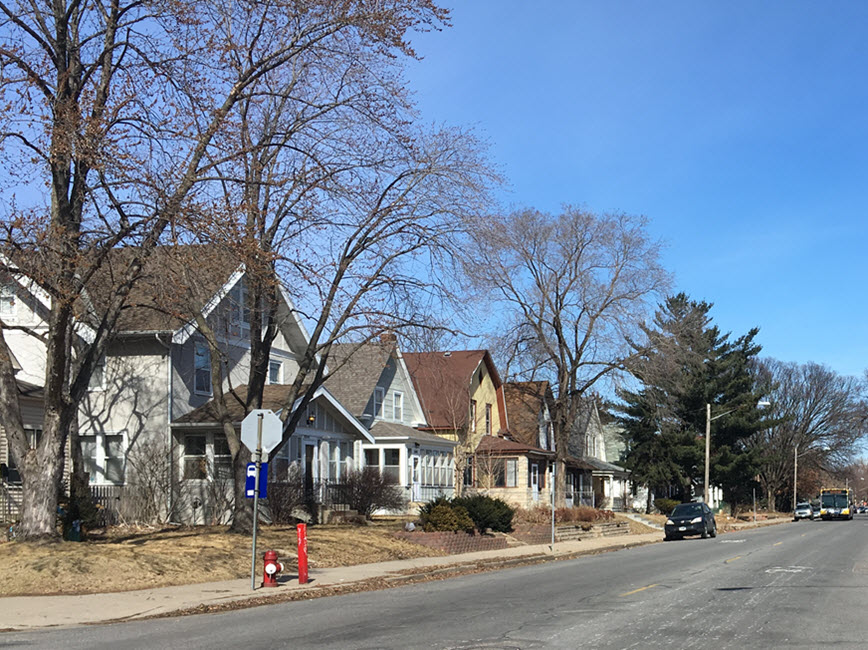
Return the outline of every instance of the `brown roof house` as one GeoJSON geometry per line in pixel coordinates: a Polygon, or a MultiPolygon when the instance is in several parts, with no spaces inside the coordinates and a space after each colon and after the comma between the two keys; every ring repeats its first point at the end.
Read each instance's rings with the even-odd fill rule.
{"type": "MultiPolygon", "coordinates": [[[[405,354],[408,366],[427,418],[426,430],[459,443],[456,453],[457,478],[463,491],[477,491],[499,497],[515,505],[526,507],[546,499],[546,475],[553,452],[539,446],[538,435],[519,439],[511,436],[512,426],[507,414],[507,393],[488,351],[484,350],[405,354]]],[[[526,415],[521,411],[517,417],[522,418],[526,415]]]]}
{"type": "Polygon", "coordinates": [[[406,495],[409,511],[415,512],[416,507],[441,495],[450,496],[454,493],[454,452],[457,442],[434,434],[426,430],[425,414],[413,384],[403,355],[394,337],[384,337],[382,341],[356,344],[344,344],[333,346],[329,360],[329,372],[325,385],[368,429],[374,441],[361,443],[365,466],[379,467],[381,473],[393,476],[406,495]]]}
{"type": "Polygon", "coordinates": [[[478,445],[471,461],[474,466],[474,487],[519,507],[529,508],[550,502],[551,496],[551,470],[555,459],[550,412],[548,407],[550,394],[547,382],[512,382],[503,385],[505,406],[509,414],[509,429],[497,437],[483,438],[478,445]]]}
{"type": "MultiPolygon", "coordinates": [[[[211,369],[208,349],[193,322],[198,309],[217,330],[226,363],[221,370],[225,389],[245,384],[250,361],[248,341],[250,315],[246,308],[246,274],[244,266],[206,246],[170,246],[158,248],[148,260],[120,318],[119,330],[109,343],[104,360],[97,367],[78,419],[79,437],[84,463],[96,494],[103,495],[105,504],[122,510],[129,518],[141,518],[144,509],[178,521],[208,523],[220,520],[225,513],[219,485],[231,477],[231,464],[227,442],[220,432],[203,421],[182,421],[183,417],[211,400],[211,369]]],[[[0,310],[5,323],[38,331],[44,327],[48,295],[11,274],[0,280],[0,310]]],[[[289,383],[295,377],[297,351],[305,344],[308,336],[289,299],[283,295],[278,310],[279,331],[270,357],[268,379],[271,384],[289,383]]],[[[95,273],[79,306],[80,334],[87,338],[91,321],[96,323],[110,292],[105,290],[119,279],[127,265],[128,251],[119,248],[95,273]]],[[[19,380],[36,387],[44,385],[45,353],[39,340],[21,330],[10,331],[6,339],[20,363],[19,380]]],[[[42,413],[27,413],[25,419],[37,436],[42,413]]]]}

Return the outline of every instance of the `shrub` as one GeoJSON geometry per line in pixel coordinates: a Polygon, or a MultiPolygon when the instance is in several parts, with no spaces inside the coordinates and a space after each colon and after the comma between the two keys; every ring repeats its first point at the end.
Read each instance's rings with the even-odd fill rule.
{"type": "Polygon", "coordinates": [[[287,472],[286,481],[269,481],[267,489],[268,493],[267,504],[273,524],[292,524],[297,523],[296,515],[307,506],[304,484],[304,478],[297,466],[291,466],[287,472]]]}
{"type": "Polygon", "coordinates": [[[476,528],[479,532],[484,532],[488,529],[498,532],[508,532],[512,530],[512,522],[515,510],[502,500],[485,495],[474,495],[466,497],[458,497],[451,502],[453,506],[462,506],[466,509],[476,528]]]}
{"type": "Polygon", "coordinates": [[[547,507],[537,506],[528,509],[522,508],[517,508],[514,513],[513,519],[513,523],[530,524],[542,524],[551,522],[551,510],[547,507]]]}
{"type": "Polygon", "coordinates": [[[369,519],[375,511],[381,509],[393,511],[402,511],[406,508],[407,500],[401,489],[397,485],[394,477],[382,475],[377,467],[365,467],[360,470],[351,470],[343,481],[344,494],[342,499],[354,510],[369,519]]]}
{"type": "Polygon", "coordinates": [[[679,502],[679,501],[675,499],[665,498],[659,498],[654,500],[654,504],[655,508],[662,514],[668,516],[679,502]]]}
{"type": "Polygon", "coordinates": [[[454,532],[461,531],[472,532],[474,528],[473,522],[464,508],[460,506],[454,506],[448,503],[436,504],[424,518],[423,529],[427,532],[447,531],[454,532]]]}
{"type": "Polygon", "coordinates": [[[434,499],[420,506],[419,509],[420,523],[424,526],[433,509],[439,505],[444,505],[451,506],[451,502],[447,497],[440,495],[434,499]]]}

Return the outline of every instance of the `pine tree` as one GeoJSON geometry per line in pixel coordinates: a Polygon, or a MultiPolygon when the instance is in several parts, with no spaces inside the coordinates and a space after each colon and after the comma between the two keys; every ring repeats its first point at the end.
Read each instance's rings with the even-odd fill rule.
{"type": "Polygon", "coordinates": [[[734,507],[750,489],[756,469],[756,458],[744,442],[759,426],[761,416],[757,410],[749,364],[761,347],[754,342],[756,328],[734,341],[712,324],[709,314],[712,303],[691,301],[685,293],[668,298],[657,311],[651,326],[642,326],[648,342],[633,345],[638,350],[644,347],[650,350],[631,371],[642,387],[636,391],[623,390],[618,393],[622,401],[620,422],[624,428],[627,446],[626,463],[637,479],[658,490],[672,485],[685,501],[695,492],[704,472],[704,434],[706,423],[706,404],[711,404],[714,414],[731,413],[716,421],[712,431],[712,483],[723,485],[725,498],[734,507]]]}

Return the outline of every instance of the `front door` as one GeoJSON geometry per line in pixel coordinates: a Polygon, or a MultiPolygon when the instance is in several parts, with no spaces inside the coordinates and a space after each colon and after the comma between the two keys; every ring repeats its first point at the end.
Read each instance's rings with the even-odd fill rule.
{"type": "Polygon", "coordinates": [[[538,502],[539,498],[539,465],[535,463],[530,465],[530,475],[532,494],[532,499],[534,503],[538,502]]]}

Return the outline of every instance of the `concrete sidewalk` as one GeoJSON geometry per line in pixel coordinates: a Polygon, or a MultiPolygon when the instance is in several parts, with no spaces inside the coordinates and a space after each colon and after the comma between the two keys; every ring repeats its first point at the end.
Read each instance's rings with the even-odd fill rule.
{"type": "MultiPolygon", "coordinates": [[[[162,615],[210,606],[223,606],[241,601],[276,602],[289,592],[307,593],[312,597],[323,591],[330,595],[341,590],[357,591],[365,581],[378,580],[374,588],[421,579],[480,568],[505,568],[512,564],[540,562],[639,546],[662,541],[661,531],[641,534],[560,542],[552,550],[548,544],[519,546],[503,549],[444,556],[409,559],[334,568],[311,569],[308,585],[299,585],[296,575],[281,576],[279,588],[251,590],[250,578],[133,591],[85,595],[12,597],[0,598],[0,630],[22,630],[55,626],[66,626],[112,622],[162,615]]],[[[788,518],[752,523],[740,523],[732,527],[738,530],[787,523],[788,518]]]]}
{"type": "Polygon", "coordinates": [[[54,626],[66,626],[128,620],[172,613],[207,606],[218,606],[250,600],[276,600],[289,592],[310,592],[312,597],[325,587],[346,587],[374,579],[384,579],[388,583],[398,584],[439,573],[479,567],[505,567],[516,563],[543,561],[632,547],[662,541],[661,534],[651,533],[556,543],[553,552],[549,545],[531,545],[455,555],[409,559],[334,568],[311,569],[308,585],[298,585],[297,575],[281,576],[281,587],[251,589],[250,578],[243,579],[123,592],[68,596],[37,596],[0,598],[0,630],[22,630],[54,626]]]}

